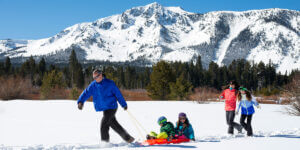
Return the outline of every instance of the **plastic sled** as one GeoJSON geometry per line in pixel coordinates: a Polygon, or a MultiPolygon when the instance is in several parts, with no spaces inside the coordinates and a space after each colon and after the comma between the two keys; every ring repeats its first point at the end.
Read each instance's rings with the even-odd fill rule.
{"type": "Polygon", "coordinates": [[[169,141],[166,139],[148,139],[150,140],[145,140],[143,143],[143,145],[154,145],[158,144],[156,145],[165,144],[176,144],[185,142],[189,142],[191,140],[189,139],[173,139],[169,141]]]}

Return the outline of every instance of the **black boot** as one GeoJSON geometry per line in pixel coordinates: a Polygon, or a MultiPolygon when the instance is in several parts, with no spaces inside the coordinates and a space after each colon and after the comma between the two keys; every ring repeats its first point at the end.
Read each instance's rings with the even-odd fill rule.
{"type": "Polygon", "coordinates": [[[135,139],[132,137],[130,137],[130,139],[125,142],[129,143],[132,143],[135,139]]]}

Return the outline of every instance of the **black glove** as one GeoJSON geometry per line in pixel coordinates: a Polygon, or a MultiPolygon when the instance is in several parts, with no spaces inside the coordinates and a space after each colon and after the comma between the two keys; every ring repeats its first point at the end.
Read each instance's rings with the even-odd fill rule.
{"type": "Polygon", "coordinates": [[[81,110],[83,109],[83,103],[79,102],[78,105],[78,109],[81,110]]]}
{"type": "Polygon", "coordinates": [[[190,139],[193,141],[195,141],[195,138],[190,139]]]}
{"type": "Polygon", "coordinates": [[[126,106],[122,108],[124,108],[124,110],[127,110],[128,107],[126,106]]]}

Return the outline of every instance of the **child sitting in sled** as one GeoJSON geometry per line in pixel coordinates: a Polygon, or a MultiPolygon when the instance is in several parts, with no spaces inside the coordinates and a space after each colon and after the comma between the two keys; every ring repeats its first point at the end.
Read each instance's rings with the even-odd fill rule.
{"type": "Polygon", "coordinates": [[[150,133],[151,134],[147,135],[147,139],[166,139],[171,140],[173,139],[175,135],[175,131],[174,126],[171,122],[167,122],[167,121],[166,117],[163,116],[158,119],[158,123],[161,127],[160,129],[160,133],[158,134],[154,132],[150,132],[150,133]]]}
{"type": "Polygon", "coordinates": [[[175,131],[175,137],[179,139],[189,139],[195,141],[194,133],[193,128],[188,119],[185,113],[181,112],[183,113],[179,113],[178,120],[176,124],[175,131]]]}

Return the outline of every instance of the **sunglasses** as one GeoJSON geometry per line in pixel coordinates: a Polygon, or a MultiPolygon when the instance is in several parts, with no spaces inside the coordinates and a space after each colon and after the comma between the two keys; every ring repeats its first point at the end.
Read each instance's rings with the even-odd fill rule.
{"type": "Polygon", "coordinates": [[[96,80],[101,74],[96,75],[98,76],[93,77],[94,80],[96,80]]]}

